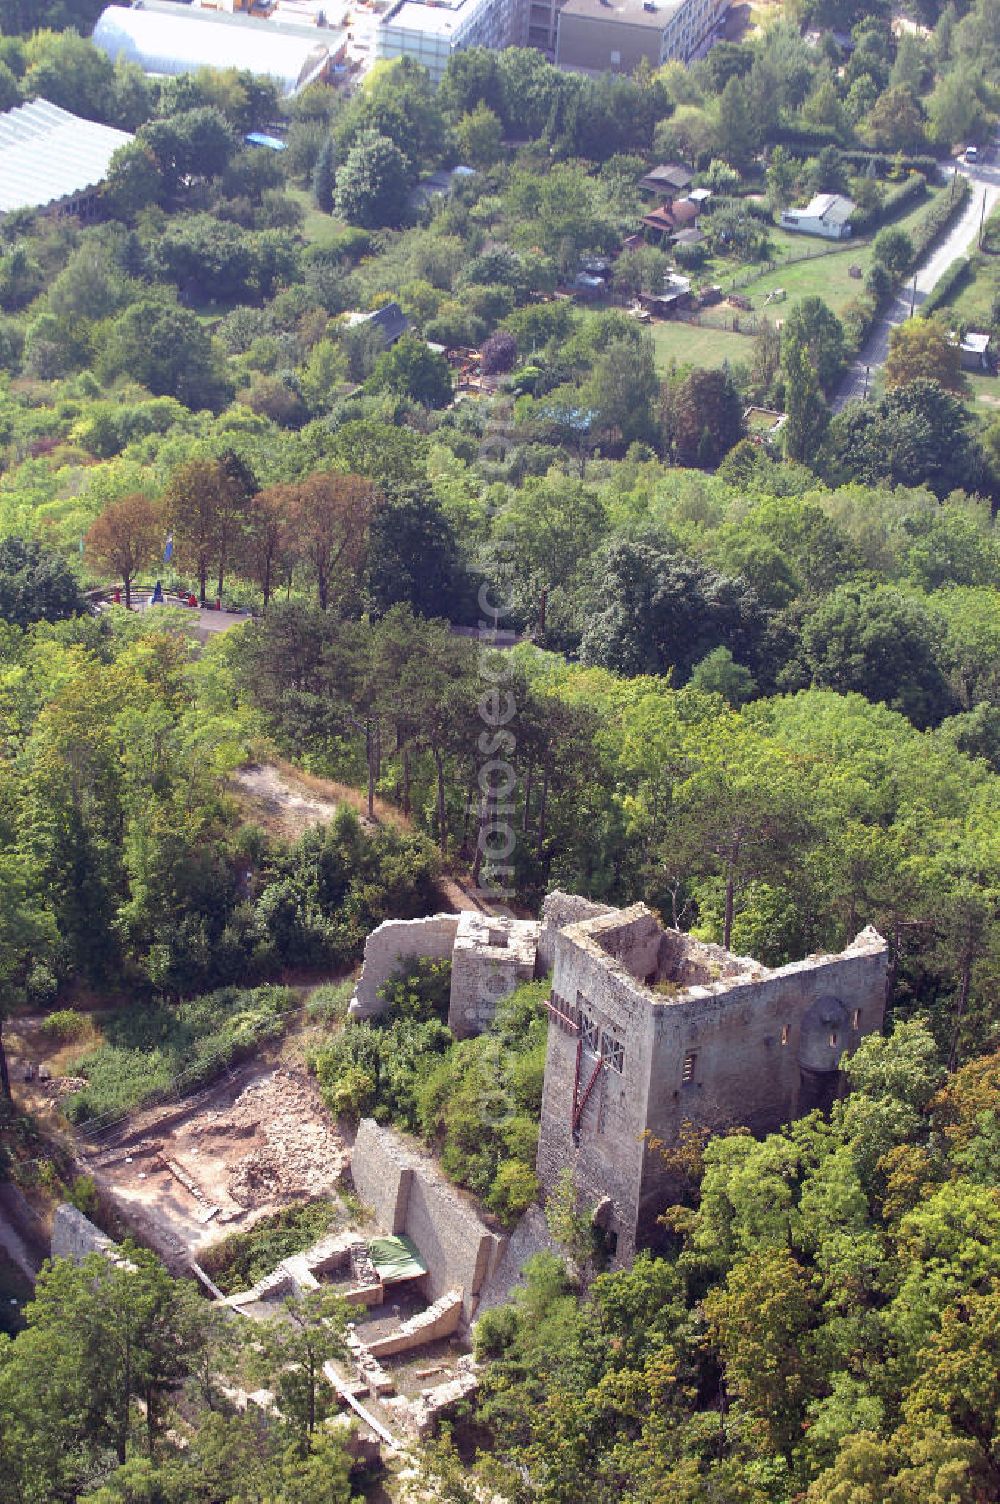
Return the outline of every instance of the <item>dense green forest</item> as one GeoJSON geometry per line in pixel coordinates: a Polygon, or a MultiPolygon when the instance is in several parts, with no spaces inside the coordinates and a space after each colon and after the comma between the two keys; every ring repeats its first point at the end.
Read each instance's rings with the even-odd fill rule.
{"type": "MultiPolygon", "coordinates": [[[[999,223],[921,317],[902,324],[867,402],[830,403],[879,312],[964,206],[965,179],[942,184],[938,164],[960,143],[989,142],[1000,114],[1000,2],[918,3],[901,31],[885,6],[806,0],[695,64],[593,79],[560,71],[528,49],[455,53],[439,88],[411,61],[376,66],[354,91],[314,87],[288,102],[268,82],[226,69],[158,81],[106,60],[85,38],[102,6],[87,0],[8,0],[0,20],[0,110],[37,97],[135,133],[115,159],[96,223],[19,212],[0,219],[0,1018],[49,1010],[55,1032],[95,1000],[115,1009],[65,1113],[93,1123],[281,1037],[294,1011],[292,976],[344,975],[381,919],[434,912],[441,874],[469,875],[532,914],[552,885],[623,905],[643,898],[670,924],[772,964],[841,946],[869,922],[890,941],[888,1030],[846,1061],[852,1096],[761,1141],[739,1133],[665,1147],[688,1190],[664,1221],[662,1255],[608,1272],[586,1216],[568,1197],[548,1213],[564,1257],[537,1259],[517,1300],[479,1322],[480,1401],[423,1461],[439,1498],[585,1504],[987,1504],[1000,1493],[997,1128],[1000,1086],[1000,422],[961,368],[952,333],[1000,327],[990,259],[999,223]],[[790,297],[703,364],[694,326],[632,316],[670,267],[704,286],[781,276],[790,297]],[[359,806],[293,841],[249,820],[232,774],[275,754],[360,792],[359,806]],[[798,285],[779,210],[821,190],[851,194],[865,235],[843,297],[798,285]],[[678,157],[712,193],[695,247],[637,244],[648,167],[678,157]],[[252,614],[205,644],[190,609],[131,610],[135,590],[156,582],[252,614]],[[593,303],[568,295],[581,268],[607,262],[607,288],[593,303]],[[410,327],[391,348],[366,318],[393,301],[410,327]],[[461,386],[443,350],[478,351],[479,384],[461,386]],[[744,417],[752,404],[788,415],[766,441],[744,417]],[[474,169],[435,194],[421,180],[460,163],[474,169]],[[260,128],[283,136],[284,153],[245,144],[260,128]]],[[[363,1487],[324,1417],[316,1360],[340,1350],[343,1311],[308,1308],[248,1344],[139,1249],[132,1266],[51,1267],[16,1339],[0,1338],[0,1504],[320,1504],[363,1487]],[[221,1382],[277,1386],[283,1419],[266,1430],[232,1413],[221,1382]]],[[[446,1027],[447,969],[427,967],[395,980],[386,1017],[341,1031],[344,996],[316,1000],[309,1064],[333,1113],[394,1123],[434,1147],[446,1172],[509,1226],[532,1201],[545,1030],[539,986],[515,993],[484,1036],[455,1042],[446,1027]]],[[[39,1130],[0,1101],[0,1174],[43,1154],[39,1130]]],[[[296,1215],[268,1232],[267,1250],[299,1245],[296,1215]]]]}

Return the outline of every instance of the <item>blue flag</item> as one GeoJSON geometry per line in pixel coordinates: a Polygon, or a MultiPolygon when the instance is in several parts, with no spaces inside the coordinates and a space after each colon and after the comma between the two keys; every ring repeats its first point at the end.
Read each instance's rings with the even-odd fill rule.
{"type": "Polygon", "coordinates": [[[164,559],[167,563],[171,560],[173,551],[173,542],[172,535],[167,536],[164,552],[164,559]]]}

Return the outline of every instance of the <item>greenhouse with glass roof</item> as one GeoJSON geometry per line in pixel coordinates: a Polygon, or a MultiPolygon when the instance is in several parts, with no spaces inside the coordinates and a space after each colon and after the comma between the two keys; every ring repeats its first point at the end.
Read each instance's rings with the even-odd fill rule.
{"type": "Polygon", "coordinates": [[[91,41],[113,61],[120,59],[138,64],[149,75],[174,76],[207,67],[236,69],[273,78],[287,97],[298,93],[312,83],[327,78],[333,59],[330,42],[342,42],[342,33],[317,35],[315,28],[289,28],[272,22],[224,13],[206,12],[172,6],[164,10],[152,5],[130,8],[111,4],[99,16],[91,41]]]}
{"type": "Polygon", "coordinates": [[[134,139],[130,134],[76,116],[40,98],[0,114],[0,214],[52,206],[85,217],[96,207],[97,191],[105,179],[114,152],[134,139]]]}

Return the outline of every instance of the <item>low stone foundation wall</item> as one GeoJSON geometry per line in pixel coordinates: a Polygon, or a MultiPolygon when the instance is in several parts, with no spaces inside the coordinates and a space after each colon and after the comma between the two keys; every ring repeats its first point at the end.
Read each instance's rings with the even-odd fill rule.
{"type": "Polygon", "coordinates": [[[400,1430],[411,1436],[422,1439],[434,1434],[441,1420],[451,1415],[460,1404],[475,1394],[479,1382],[474,1359],[470,1354],[458,1359],[456,1375],[435,1386],[423,1389],[417,1399],[409,1400],[401,1396],[387,1399],[384,1403],[400,1430]]]}
{"type": "MultiPolygon", "coordinates": [[[[322,1276],[336,1273],[349,1273],[353,1267],[353,1252],[359,1241],[357,1233],[332,1233],[301,1253],[292,1255],[281,1261],[271,1273],[258,1282],[248,1291],[229,1297],[227,1304],[238,1307],[292,1295],[297,1297],[320,1286],[322,1276]]],[[[377,1273],[374,1280],[354,1284],[349,1290],[341,1293],[348,1304],[370,1306],[382,1305],[384,1298],[384,1287],[377,1273]]]]}
{"type": "Polygon", "coordinates": [[[429,1343],[451,1335],[457,1330],[461,1320],[463,1307],[463,1295],[461,1290],[452,1290],[431,1305],[423,1312],[401,1323],[398,1331],[364,1344],[375,1359],[412,1351],[429,1343]]]}

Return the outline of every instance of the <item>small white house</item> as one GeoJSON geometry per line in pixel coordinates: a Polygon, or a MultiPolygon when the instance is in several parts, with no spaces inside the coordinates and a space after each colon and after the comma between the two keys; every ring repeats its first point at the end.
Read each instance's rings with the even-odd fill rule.
{"type": "Polygon", "coordinates": [[[788,230],[835,240],[849,238],[852,232],[851,219],[856,207],[853,201],[841,194],[817,194],[806,206],[782,210],[780,222],[781,227],[788,230]]]}

